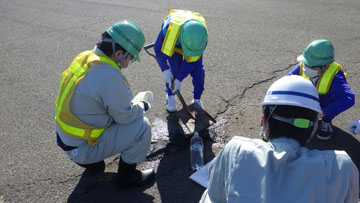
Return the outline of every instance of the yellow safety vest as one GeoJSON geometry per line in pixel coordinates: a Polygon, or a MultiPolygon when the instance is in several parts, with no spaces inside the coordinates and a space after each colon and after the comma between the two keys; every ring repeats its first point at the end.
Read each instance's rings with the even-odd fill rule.
{"type": "MultiPolygon", "coordinates": [[[[328,93],[329,90],[332,83],[333,79],[338,72],[338,71],[342,69],[342,66],[339,64],[335,62],[334,62],[332,63],[331,63],[327,70],[326,70],[324,74],[322,74],[317,83],[316,88],[318,92],[319,95],[323,95],[328,93]]],[[[300,75],[309,80],[311,80],[303,71],[303,64],[304,63],[300,62],[300,75]]]]}
{"type": "Polygon", "coordinates": [[[186,21],[191,20],[197,20],[201,22],[205,27],[207,31],[207,29],[204,17],[200,14],[195,12],[184,10],[176,10],[174,9],[170,11],[170,13],[165,17],[164,21],[164,23],[171,14],[171,21],[168,27],[167,31],[161,50],[163,53],[170,57],[176,52],[184,56],[186,61],[189,62],[194,62],[200,59],[201,55],[193,57],[189,56],[185,56],[182,49],[175,46],[181,29],[180,30],[181,27],[186,21]]]}
{"type": "MultiPolygon", "coordinates": [[[[106,126],[99,128],[85,124],[81,120],[71,113],[69,105],[71,99],[74,94],[77,84],[85,77],[89,70],[89,63],[105,63],[110,65],[121,71],[118,65],[111,59],[105,55],[98,53],[94,51],[84,51],[77,56],[73,61],[69,67],[64,72],[63,71],[57,98],[55,104],[55,111],[56,113],[55,120],[57,124],[62,131],[68,135],[79,138],[87,140],[89,145],[93,146],[98,142],[98,138],[107,127],[106,126]]],[[[125,79],[128,85],[129,85],[128,81],[125,79]]]]}

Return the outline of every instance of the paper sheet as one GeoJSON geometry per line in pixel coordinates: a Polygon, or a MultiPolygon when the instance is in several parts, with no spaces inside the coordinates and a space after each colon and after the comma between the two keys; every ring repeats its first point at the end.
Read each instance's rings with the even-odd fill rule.
{"type": "Polygon", "coordinates": [[[209,175],[209,167],[213,160],[212,160],[209,162],[203,167],[191,175],[189,178],[197,183],[203,187],[206,188],[208,187],[209,175]]]}

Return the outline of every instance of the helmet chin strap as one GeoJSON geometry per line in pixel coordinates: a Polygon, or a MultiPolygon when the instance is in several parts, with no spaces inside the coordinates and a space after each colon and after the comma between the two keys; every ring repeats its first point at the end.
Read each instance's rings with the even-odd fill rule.
{"type": "MultiPolygon", "coordinates": [[[[117,61],[117,65],[121,68],[124,68],[121,66],[121,62],[125,60],[129,53],[127,52],[125,52],[121,58],[121,59],[117,61]]],[[[130,63],[129,61],[128,68],[130,64],[130,63]]]]}
{"type": "MultiPolygon", "coordinates": [[[[270,112],[265,121],[262,125],[260,131],[260,135],[264,141],[268,141],[264,138],[266,138],[265,132],[268,125],[268,119],[271,117],[277,106],[278,105],[273,105],[275,106],[269,106],[270,110],[270,112]]],[[[308,139],[306,140],[305,145],[309,143],[310,141],[314,136],[317,133],[319,121],[317,117],[316,116],[316,120],[312,122],[314,122],[313,129],[308,139]]],[[[263,109],[263,113],[265,109],[265,107],[264,106],[263,109]]]]}
{"type": "Polygon", "coordinates": [[[101,41],[103,42],[107,42],[112,43],[113,54],[115,54],[115,43],[116,43],[113,39],[109,38],[104,38],[106,37],[102,36],[101,41]]]}
{"type": "MultiPolygon", "coordinates": [[[[267,128],[268,124],[268,119],[271,117],[277,106],[278,105],[271,105],[270,107],[269,105],[270,111],[270,112],[268,116],[265,120],[265,122],[261,124],[260,135],[264,141],[268,141],[264,138],[266,138],[265,132],[267,128]]],[[[263,113],[264,113],[266,107],[263,107],[263,111],[262,109],[263,113]]]]}
{"type": "MultiPolygon", "coordinates": [[[[105,38],[103,35],[101,40],[104,42],[108,42],[112,43],[113,54],[115,54],[115,43],[116,43],[113,39],[109,38],[105,38]]],[[[121,68],[124,68],[121,66],[121,62],[125,60],[129,53],[127,52],[125,52],[121,58],[121,59],[116,61],[117,65],[121,68]]]]}
{"type": "Polygon", "coordinates": [[[318,128],[319,121],[317,117],[316,118],[315,122],[314,120],[313,123],[314,121],[313,129],[309,138],[306,140],[305,145],[309,143],[310,141],[314,136],[317,132],[318,128]]]}

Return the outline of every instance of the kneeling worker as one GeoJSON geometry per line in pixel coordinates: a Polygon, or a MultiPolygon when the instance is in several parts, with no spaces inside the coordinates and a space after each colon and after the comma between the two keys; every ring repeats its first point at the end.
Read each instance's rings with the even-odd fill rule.
{"type": "Polygon", "coordinates": [[[335,62],[334,47],[330,41],[322,39],[320,40],[316,40],[310,43],[303,52],[297,59],[299,63],[293,70],[288,73],[288,75],[299,75],[307,79],[313,83],[319,93],[320,105],[322,109],[322,113],[321,115],[322,119],[319,125],[320,130],[316,136],[318,139],[325,140],[329,140],[333,133],[332,120],[341,113],[353,106],[355,103],[355,97],[347,82],[346,78],[341,65],[335,62]]]}
{"type": "Polygon", "coordinates": [[[151,130],[149,120],[142,115],[150,110],[152,99],[139,96],[133,98],[129,83],[123,74],[121,69],[128,68],[135,60],[140,61],[139,54],[145,42],[144,34],[138,26],[130,21],[124,21],[116,22],[102,34],[102,39],[93,50],[85,51],[77,55],[69,67],[63,72],[55,105],[56,117],[56,129],[57,143],[66,153],[72,161],[92,172],[104,172],[105,166],[104,159],[120,153],[121,154],[116,181],[125,186],[138,186],[150,183],[155,180],[154,170],[150,169],[142,171],[136,170],[136,165],[144,160],[150,147],[151,137],[151,130]]]}
{"type": "Polygon", "coordinates": [[[284,77],[273,83],[267,92],[262,105],[263,112],[261,134],[266,141],[235,136],[215,158],[209,169],[210,176],[208,188],[204,193],[200,202],[315,202],[326,202],[330,203],[347,202],[357,202],[359,189],[359,171],[346,152],[342,151],[326,150],[322,151],[316,150],[310,150],[304,146],[316,133],[318,126],[318,115],[322,112],[319,102],[319,97],[316,89],[310,81],[300,76],[293,75],[284,77]]]}

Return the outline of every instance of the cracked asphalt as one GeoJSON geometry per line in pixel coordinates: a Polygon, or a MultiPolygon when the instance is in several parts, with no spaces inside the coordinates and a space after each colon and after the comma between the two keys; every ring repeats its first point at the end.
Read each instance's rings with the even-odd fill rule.
{"type": "MultiPolygon", "coordinates": [[[[360,167],[360,135],[350,135],[346,127],[350,122],[360,117],[359,101],[360,37],[360,2],[356,0],[343,1],[339,0],[298,1],[294,0],[231,0],[217,1],[213,0],[153,1],[139,0],[135,1],[85,0],[35,0],[31,1],[13,0],[1,0],[0,5],[0,102],[0,202],[198,202],[204,189],[188,178],[193,172],[190,167],[188,141],[183,135],[188,133],[177,117],[165,111],[165,93],[160,71],[154,59],[143,51],[139,54],[142,60],[123,72],[130,82],[133,93],[150,89],[154,94],[154,102],[149,118],[152,124],[152,144],[146,160],[139,168],[155,168],[158,180],[152,185],[146,187],[123,190],[118,188],[113,180],[117,167],[119,155],[106,159],[106,172],[98,177],[88,177],[80,167],[70,161],[55,143],[54,128],[54,103],[61,74],[79,52],[93,48],[99,40],[102,32],[117,21],[125,19],[131,20],[140,26],[145,34],[146,44],[154,42],[160,29],[162,20],[171,9],[186,9],[195,11],[204,15],[210,35],[207,48],[204,54],[204,67],[206,71],[206,88],[202,98],[205,108],[218,122],[200,135],[205,139],[205,161],[210,161],[234,135],[259,138],[261,113],[260,104],[270,84],[291,70],[296,63],[296,58],[312,40],[324,38],[334,43],[336,61],[340,63],[348,74],[348,81],[356,95],[356,105],[334,119],[335,135],[328,143],[315,140],[307,147],[319,149],[339,149],[347,151],[357,166],[360,167]]],[[[182,82],[182,94],[188,103],[192,98],[192,86],[190,76],[182,82]]],[[[180,101],[177,109],[181,108],[180,101]]]]}

